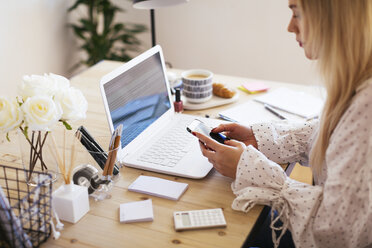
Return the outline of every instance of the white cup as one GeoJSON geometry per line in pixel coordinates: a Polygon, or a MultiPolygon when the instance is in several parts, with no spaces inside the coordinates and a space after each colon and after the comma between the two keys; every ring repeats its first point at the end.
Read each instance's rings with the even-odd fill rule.
{"type": "Polygon", "coordinates": [[[195,103],[202,103],[208,101],[212,96],[212,83],[213,73],[207,70],[196,69],[185,71],[181,74],[183,86],[183,94],[187,99],[188,102],[195,103]]]}

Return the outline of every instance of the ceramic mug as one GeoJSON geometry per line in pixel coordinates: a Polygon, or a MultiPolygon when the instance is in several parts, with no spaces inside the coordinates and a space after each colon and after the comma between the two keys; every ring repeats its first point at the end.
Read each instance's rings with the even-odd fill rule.
{"type": "Polygon", "coordinates": [[[195,69],[191,70],[185,71],[181,74],[183,86],[183,94],[189,102],[194,103],[202,103],[208,101],[212,96],[212,83],[213,73],[207,70],[199,69],[195,69]]]}

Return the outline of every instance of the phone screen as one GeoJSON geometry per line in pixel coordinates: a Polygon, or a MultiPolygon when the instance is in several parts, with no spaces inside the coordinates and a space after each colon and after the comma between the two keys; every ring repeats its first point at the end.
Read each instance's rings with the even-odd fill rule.
{"type": "Polygon", "coordinates": [[[212,128],[209,127],[201,121],[197,119],[196,119],[188,126],[186,127],[187,131],[191,133],[195,131],[196,132],[198,132],[210,137],[223,144],[225,140],[226,140],[230,139],[228,138],[224,135],[220,133],[215,133],[211,132],[212,128]]]}

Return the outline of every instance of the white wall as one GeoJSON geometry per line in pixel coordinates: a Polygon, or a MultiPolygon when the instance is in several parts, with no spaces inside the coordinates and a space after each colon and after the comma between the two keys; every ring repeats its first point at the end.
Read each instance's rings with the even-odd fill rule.
{"type": "Polygon", "coordinates": [[[67,29],[67,16],[66,11],[69,1],[63,0],[0,0],[0,73],[1,77],[0,82],[0,95],[15,95],[17,87],[21,81],[23,75],[34,74],[41,74],[47,72],[51,72],[63,75],[68,76],[68,67],[71,66],[69,60],[70,56],[71,38],[67,29]]]}
{"type": "Polygon", "coordinates": [[[163,48],[166,60],[172,63],[175,68],[201,68],[208,69],[216,73],[306,84],[317,82],[315,66],[305,58],[303,51],[298,45],[293,34],[287,33],[287,26],[291,16],[287,0],[190,0],[187,4],[156,10],[157,41],[163,48]]]}
{"type": "MultiPolygon", "coordinates": [[[[298,47],[293,34],[287,33],[286,29],[291,13],[287,6],[287,0],[190,0],[188,4],[156,10],[156,25],[157,41],[163,48],[166,60],[172,63],[175,68],[202,68],[209,69],[216,73],[306,84],[316,82],[317,80],[311,63],[305,59],[302,49],[298,47]]],[[[67,25],[72,16],[67,14],[66,10],[75,0],[0,0],[0,95],[9,94],[15,94],[16,88],[20,82],[23,75],[51,72],[71,77],[70,69],[80,55],[76,51],[76,41],[67,25]]],[[[133,9],[130,0],[114,0],[112,2],[127,10],[116,17],[118,21],[141,23],[150,26],[150,20],[149,11],[133,9]]],[[[150,32],[138,36],[143,42],[143,51],[151,46],[151,39],[150,32]]]]}
{"type": "MultiPolygon", "coordinates": [[[[67,25],[80,17],[87,12],[81,8],[73,12],[67,14],[67,9],[77,0],[0,0],[0,95],[15,95],[17,87],[20,83],[23,75],[36,74],[41,74],[51,72],[69,77],[85,68],[75,71],[70,70],[81,58],[85,56],[83,52],[79,52],[77,48],[79,44],[71,29],[67,25]]],[[[119,21],[149,24],[150,19],[148,11],[136,10],[132,8],[132,2],[128,0],[113,0],[114,3],[126,10],[124,13],[119,13],[117,17],[119,21]]],[[[150,47],[150,31],[139,36],[143,43],[143,49],[137,53],[137,54],[150,47]]]]}

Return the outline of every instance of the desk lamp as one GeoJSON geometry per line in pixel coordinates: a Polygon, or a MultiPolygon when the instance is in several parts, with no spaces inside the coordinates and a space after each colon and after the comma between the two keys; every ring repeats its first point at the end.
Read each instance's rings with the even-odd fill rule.
{"type": "Polygon", "coordinates": [[[137,9],[150,9],[151,23],[151,25],[152,46],[156,45],[155,24],[155,16],[154,9],[155,9],[172,6],[177,5],[184,3],[186,3],[190,0],[133,0],[133,7],[137,9]]]}

